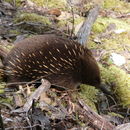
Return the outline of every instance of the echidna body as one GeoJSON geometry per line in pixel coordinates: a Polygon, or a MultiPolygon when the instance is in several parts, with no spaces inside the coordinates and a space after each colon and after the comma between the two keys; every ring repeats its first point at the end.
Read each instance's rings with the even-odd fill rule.
{"type": "Polygon", "coordinates": [[[13,49],[8,53],[6,57],[4,57],[3,63],[5,67],[5,71],[7,76],[7,83],[27,82],[38,79],[43,78],[47,79],[48,80],[53,84],[67,88],[74,88],[80,84],[82,83],[97,86],[100,84],[100,74],[98,66],[94,58],[89,50],[78,43],[55,35],[50,34],[48,35],[40,35],[25,39],[25,40],[21,41],[15,45],[13,49]]]}

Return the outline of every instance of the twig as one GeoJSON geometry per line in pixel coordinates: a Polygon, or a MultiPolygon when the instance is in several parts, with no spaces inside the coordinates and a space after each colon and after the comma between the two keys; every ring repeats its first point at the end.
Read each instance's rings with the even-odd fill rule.
{"type": "Polygon", "coordinates": [[[72,28],[70,36],[73,37],[74,32],[75,28],[74,26],[75,22],[74,13],[74,8],[71,6],[72,19],[72,28]]]}

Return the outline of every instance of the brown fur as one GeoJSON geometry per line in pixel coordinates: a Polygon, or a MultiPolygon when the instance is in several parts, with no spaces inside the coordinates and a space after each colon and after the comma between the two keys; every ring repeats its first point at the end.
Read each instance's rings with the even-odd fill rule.
{"type": "Polygon", "coordinates": [[[36,79],[45,78],[47,79],[53,84],[67,88],[74,88],[78,86],[78,85],[82,83],[97,86],[99,86],[100,82],[100,74],[98,66],[94,58],[89,50],[78,43],[58,36],[49,34],[50,35],[41,35],[35,36],[31,38],[28,38],[16,44],[13,49],[9,52],[7,56],[4,58],[3,63],[5,67],[5,71],[7,76],[7,81],[8,83],[21,82],[28,82],[36,79]]]}

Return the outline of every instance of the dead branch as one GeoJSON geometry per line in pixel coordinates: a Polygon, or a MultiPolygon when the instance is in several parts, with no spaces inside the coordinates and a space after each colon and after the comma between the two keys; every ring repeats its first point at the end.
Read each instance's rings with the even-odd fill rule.
{"type": "Polygon", "coordinates": [[[87,121],[88,120],[89,120],[91,125],[95,128],[102,130],[112,130],[116,127],[113,125],[108,121],[104,118],[99,115],[91,109],[88,105],[83,103],[84,102],[80,100],[77,102],[79,102],[81,109],[82,107],[82,112],[80,113],[84,114],[84,115],[87,121]]]}
{"type": "Polygon", "coordinates": [[[92,9],[91,9],[87,18],[84,22],[82,26],[79,30],[77,34],[78,41],[77,39],[77,41],[82,44],[88,43],[87,42],[88,38],[90,34],[92,26],[96,19],[98,15],[99,11],[99,6],[98,5],[96,6],[92,9]]]}
{"type": "Polygon", "coordinates": [[[28,101],[24,104],[23,108],[18,109],[11,112],[21,112],[19,113],[24,112],[28,112],[31,107],[34,100],[37,101],[42,93],[47,91],[50,87],[51,86],[50,82],[44,79],[41,80],[42,83],[35,91],[27,100],[28,101]]]}

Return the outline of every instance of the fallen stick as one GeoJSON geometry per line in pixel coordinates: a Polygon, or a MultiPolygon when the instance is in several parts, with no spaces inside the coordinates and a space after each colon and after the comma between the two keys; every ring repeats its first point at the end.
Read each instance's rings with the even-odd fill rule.
{"type": "Polygon", "coordinates": [[[84,22],[80,29],[79,30],[77,34],[77,36],[78,40],[77,40],[79,43],[84,45],[85,44],[86,44],[91,31],[92,26],[97,18],[99,11],[99,5],[96,6],[92,9],[89,11],[89,14],[87,18],[84,22]]]}
{"type": "Polygon", "coordinates": [[[82,109],[81,113],[85,116],[86,120],[90,122],[90,123],[93,127],[98,129],[101,130],[114,130],[115,126],[111,124],[111,123],[101,116],[91,109],[88,105],[84,104],[84,102],[79,99],[79,101],[78,101],[80,106],[82,109]]]}
{"type": "Polygon", "coordinates": [[[28,112],[31,107],[34,100],[37,101],[42,93],[47,91],[50,87],[51,86],[50,82],[44,79],[41,80],[42,83],[35,91],[27,100],[27,101],[22,108],[11,111],[14,112],[18,112],[19,113],[24,112],[28,112]]]}

